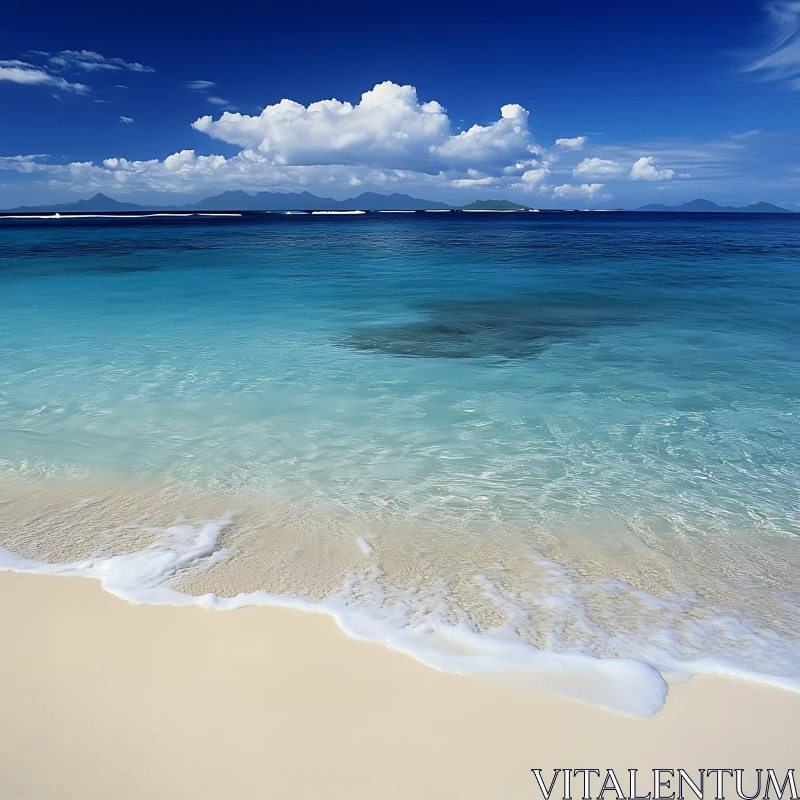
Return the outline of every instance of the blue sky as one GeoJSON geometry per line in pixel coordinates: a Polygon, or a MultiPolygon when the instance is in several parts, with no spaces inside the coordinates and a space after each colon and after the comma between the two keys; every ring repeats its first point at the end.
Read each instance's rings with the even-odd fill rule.
{"type": "Polygon", "coordinates": [[[228,6],[175,2],[121,4],[6,2],[0,32],[0,206],[64,201],[101,192],[129,201],[182,203],[230,189],[308,191],[341,198],[365,191],[398,191],[457,203],[480,197],[506,197],[540,207],[631,207],[650,202],[678,203],[700,196],[738,205],[762,199],[800,210],[800,33],[800,3],[723,0],[482,4],[441,0],[435,3],[241,2],[228,6]]]}

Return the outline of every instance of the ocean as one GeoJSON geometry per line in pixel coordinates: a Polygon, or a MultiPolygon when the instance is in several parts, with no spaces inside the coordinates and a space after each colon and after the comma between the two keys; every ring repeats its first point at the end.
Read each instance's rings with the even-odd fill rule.
{"type": "Polygon", "coordinates": [[[397,647],[441,670],[542,675],[556,690],[632,714],[652,714],[663,702],[669,682],[712,671],[800,689],[800,215],[544,212],[391,214],[32,220],[0,219],[0,568],[97,576],[109,590],[134,602],[191,603],[222,609],[265,602],[328,611],[351,634],[397,647]]]}

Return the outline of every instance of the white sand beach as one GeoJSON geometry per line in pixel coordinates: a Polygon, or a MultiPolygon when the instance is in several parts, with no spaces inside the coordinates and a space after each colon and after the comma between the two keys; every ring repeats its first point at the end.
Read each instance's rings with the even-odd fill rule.
{"type": "Polygon", "coordinates": [[[665,708],[652,718],[635,719],[487,678],[439,672],[381,645],[349,639],[328,616],[267,606],[220,613],[195,607],[136,606],[112,597],[94,580],[2,572],[0,576],[0,704],[0,797],[29,800],[204,798],[540,798],[531,770],[540,766],[548,776],[553,768],[627,768],[795,767],[800,735],[797,731],[800,695],[725,677],[699,677],[672,687],[665,708]]]}

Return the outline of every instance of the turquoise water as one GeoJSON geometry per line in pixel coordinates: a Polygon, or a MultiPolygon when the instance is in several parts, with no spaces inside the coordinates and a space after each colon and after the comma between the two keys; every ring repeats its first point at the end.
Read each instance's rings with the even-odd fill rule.
{"type": "MultiPolygon", "coordinates": [[[[219,596],[257,590],[322,599],[343,585],[347,604],[397,627],[438,619],[480,635],[523,641],[539,650],[638,659],[666,673],[718,669],[790,681],[799,679],[800,408],[800,217],[793,215],[538,214],[373,215],[324,218],[251,215],[235,219],[0,221],[0,473],[16,491],[47,481],[123,486],[140,481],[183,497],[214,498],[235,517],[220,539],[233,554],[192,579],[219,596]],[[235,528],[240,505],[267,522],[235,528]]],[[[33,530],[11,515],[5,538],[11,551],[33,530]]],[[[62,536],[77,536],[74,519],[62,536]]]]}

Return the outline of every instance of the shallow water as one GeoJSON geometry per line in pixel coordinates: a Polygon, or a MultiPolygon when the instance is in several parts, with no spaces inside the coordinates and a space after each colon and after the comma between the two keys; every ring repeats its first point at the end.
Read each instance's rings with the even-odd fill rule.
{"type": "Polygon", "coordinates": [[[799,468],[800,218],[794,215],[539,214],[368,215],[342,218],[247,216],[232,219],[0,221],[0,484],[2,544],[34,562],[71,562],[148,551],[190,549],[185,536],[202,535],[202,520],[217,519],[211,551],[153,579],[187,594],[226,597],[255,592],[327,602],[353,631],[398,642],[432,663],[489,647],[492,668],[547,652],[637,659],[668,674],[722,670],[793,684],[800,681],[799,468]],[[168,532],[181,514],[189,521],[177,538],[168,532]]]}

